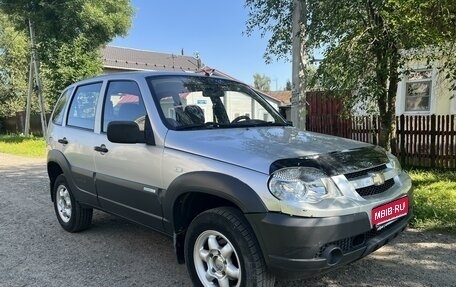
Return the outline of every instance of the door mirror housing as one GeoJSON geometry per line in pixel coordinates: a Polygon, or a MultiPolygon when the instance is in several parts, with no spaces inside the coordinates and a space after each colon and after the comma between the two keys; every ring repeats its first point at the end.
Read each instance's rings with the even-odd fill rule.
{"type": "Polygon", "coordinates": [[[131,144],[145,142],[144,138],[144,134],[139,129],[138,124],[132,121],[113,121],[108,124],[107,131],[107,137],[110,142],[116,143],[120,143],[131,144]]]}

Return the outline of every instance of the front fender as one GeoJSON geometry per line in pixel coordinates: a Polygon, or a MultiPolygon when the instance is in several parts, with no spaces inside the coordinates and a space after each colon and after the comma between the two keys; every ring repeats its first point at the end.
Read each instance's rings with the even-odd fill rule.
{"type": "MultiPolygon", "coordinates": [[[[161,198],[163,209],[166,228],[174,222],[173,211],[176,201],[181,195],[191,192],[205,193],[214,196],[216,196],[231,202],[239,208],[244,213],[263,213],[268,211],[263,202],[256,192],[250,186],[236,178],[222,173],[202,171],[197,171],[184,174],[176,178],[170,185],[167,190],[161,194],[161,198]]],[[[174,225],[172,229],[174,232],[174,225]]]]}

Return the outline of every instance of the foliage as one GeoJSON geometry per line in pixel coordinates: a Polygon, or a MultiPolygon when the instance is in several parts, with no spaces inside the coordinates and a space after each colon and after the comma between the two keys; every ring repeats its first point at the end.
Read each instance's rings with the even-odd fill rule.
{"type": "Polygon", "coordinates": [[[97,74],[101,71],[101,64],[99,52],[100,48],[119,35],[125,35],[130,27],[133,10],[130,4],[130,0],[82,0],[64,1],[42,0],[0,0],[0,8],[13,22],[18,31],[28,34],[28,19],[32,22],[34,26],[36,47],[43,69],[42,77],[45,84],[45,95],[51,106],[55,102],[62,88],[79,79],[97,74]]]}
{"type": "Polygon", "coordinates": [[[245,6],[249,8],[249,15],[246,25],[246,33],[249,37],[256,29],[259,29],[262,37],[269,36],[268,47],[264,55],[266,63],[271,63],[274,58],[283,59],[288,59],[291,52],[292,37],[291,33],[292,29],[292,18],[293,0],[245,0],[245,6]]]}
{"type": "Polygon", "coordinates": [[[26,35],[21,31],[17,31],[10,22],[7,16],[2,13],[0,13],[0,37],[0,117],[8,117],[14,115],[14,112],[20,110],[24,110],[27,86],[27,75],[28,69],[23,67],[28,67],[28,43],[26,35]]]}
{"type": "Polygon", "coordinates": [[[444,229],[452,232],[456,232],[456,172],[452,171],[443,171],[433,170],[429,171],[421,170],[410,170],[409,174],[412,178],[414,189],[414,217],[412,221],[412,225],[417,228],[428,229],[444,229]]]}
{"type": "MultiPolygon", "coordinates": [[[[324,50],[324,58],[318,70],[318,81],[324,88],[344,93],[352,90],[351,105],[361,102],[375,102],[375,110],[380,116],[380,144],[389,149],[394,140],[395,118],[395,100],[398,82],[401,76],[411,71],[405,64],[411,61],[423,61],[429,65],[435,64],[449,79],[456,79],[456,2],[451,0],[369,0],[365,1],[329,0],[306,0],[306,46],[308,53],[317,48],[324,50]]],[[[246,0],[246,5],[250,8],[249,19],[247,23],[247,34],[251,34],[255,29],[259,29],[263,35],[271,34],[266,54],[266,60],[270,61],[271,57],[285,58],[290,55],[292,46],[291,31],[293,0],[246,0]]]]}
{"type": "Polygon", "coordinates": [[[264,75],[261,75],[257,73],[256,72],[253,76],[254,80],[254,87],[262,91],[269,92],[270,90],[271,79],[267,76],[263,74],[264,75]]]}
{"type": "Polygon", "coordinates": [[[52,106],[57,99],[63,89],[70,84],[74,82],[82,79],[100,74],[102,71],[102,63],[98,49],[92,50],[86,50],[85,47],[87,39],[80,37],[68,43],[64,43],[61,45],[56,45],[54,50],[49,52],[55,60],[43,64],[42,75],[45,80],[45,83],[47,87],[47,100],[49,105],[52,106]]]}
{"type": "Polygon", "coordinates": [[[0,152],[3,153],[33,157],[44,157],[46,153],[45,142],[43,138],[37,137],[27,137],[20,135],[15,135],[0,135],[0,152]]]}

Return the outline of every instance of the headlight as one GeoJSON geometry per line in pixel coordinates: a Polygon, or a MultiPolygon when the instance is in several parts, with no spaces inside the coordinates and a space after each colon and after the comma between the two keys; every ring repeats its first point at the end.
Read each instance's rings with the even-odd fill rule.
{"type": "Polygon", "coordinates": [[[390,153],[387,153],[387,155],[389,159],[391,166],[396,170],[398,174],[402,171],[401,165],[397,157],[390,153]]]}
{"type": "Polygon", "coordinates": [[[335,197],[341,194],[331,179],[325,173],[318,169],[309,167],[292,167],[290,168],[283,168],[273,173],[269,182],[269,188],[272,194],[279,199],[285,201],[292,201],[316,203],[326,198],[335,197]]]}

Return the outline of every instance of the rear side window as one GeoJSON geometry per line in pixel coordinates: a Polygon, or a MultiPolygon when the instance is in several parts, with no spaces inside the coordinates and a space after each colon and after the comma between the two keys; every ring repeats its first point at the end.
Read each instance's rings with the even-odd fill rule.
{"type": "Polygon", "coordinates": [[[112,81],[108,83],[106,95],[104,100],[103,123],[102,131],[107,133],[107,126],[112,121],[133,121],[137,123],[141,131],[144,131],[144,128],[146,112],[139,88],[136,82],[132,81],[112,81]]]}
{"type": "Polygon", "coordinates": [[[73,90],[73,88],[64,91],[57,102],[54,109],[52,116],[52,121],[53,123],[58,125],[62,125],[65,107],[71,94],[73,90]]]}
{"type": "Polygon", "coordinates": [[[67,125],[77,127],[93,130],[94,128],[96,110],[98,98],[100,94],[102,83],[89,84],[88,85],[80,86],[76,89],[73,99],[71,103],[68,116],[67,125]]]}

